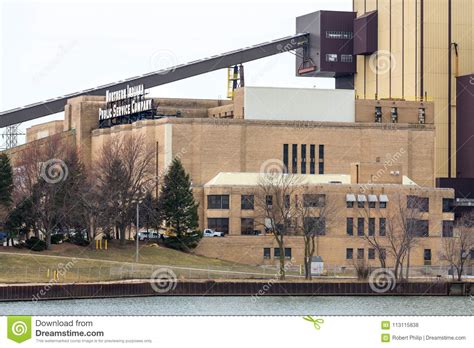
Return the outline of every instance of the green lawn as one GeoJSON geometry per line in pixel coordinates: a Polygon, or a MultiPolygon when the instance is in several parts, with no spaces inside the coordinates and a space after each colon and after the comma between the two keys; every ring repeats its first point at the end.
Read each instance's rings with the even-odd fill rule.
{"type": "Polygon", "coordinates": [[[97,250],[91,247],[81,247],[67,243],[52,246],[51,250],[39,252],[33,252],[27,249],[19,249],[11,247],[0,247],[0,282],[6,283],[23,282],[47,282],[53,279],[54,271],[58,270],[60,274],[58,282],[73,282],[130,279],[145,279],[150,278],[151,274],[162,266],[171,269],[179,279],[200,279],[211,278],[216,279],[239,278],[243,279],[256,278],[270,278],[274,277],[275,270],[265,270],[261,267],[244,265],[185,253],[166,248],[141,243],[139,251],[139,264],[135,263],[135,244],[130,241],[124,246],[113,240],[108,246],[108,250],[97,250]]]}

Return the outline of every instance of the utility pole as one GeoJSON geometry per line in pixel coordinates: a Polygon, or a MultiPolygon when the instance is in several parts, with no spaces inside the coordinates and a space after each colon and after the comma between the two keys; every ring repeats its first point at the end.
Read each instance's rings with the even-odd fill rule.
{"type": "Polygon", "coordinates": [[[136,212],[136,255],[135,262],[138,263],[139,259],[139,202],[137,199],[136,212]]]}

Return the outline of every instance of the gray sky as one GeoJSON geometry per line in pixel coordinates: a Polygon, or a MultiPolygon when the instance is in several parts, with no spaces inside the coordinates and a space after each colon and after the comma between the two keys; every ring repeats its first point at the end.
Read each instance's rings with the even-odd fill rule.
{"type": "MultiPolygon", "coordinates": [[[[84,1],[42,1],[0,0],[1,25],[0,30],[1,66],[0,107],[1,111],[130,77],[278,38],[295,33],[295,16],[323,9],[351,11],[353,0],[272,1],[268,0],[212,1],[112,1],[106,0],[84,1]]],[[[294,54],[284,53],[245,64],[246,86],[274,86],[334,88],[334,79],[294,77],[294,54]]],[[[151,97],[226,98],[226,70],[221,70],[151,89],[151,97]]],[[[21,124],[22,130],[31,125],[53,119],[62,119],[62,113],[21,124]]]]}

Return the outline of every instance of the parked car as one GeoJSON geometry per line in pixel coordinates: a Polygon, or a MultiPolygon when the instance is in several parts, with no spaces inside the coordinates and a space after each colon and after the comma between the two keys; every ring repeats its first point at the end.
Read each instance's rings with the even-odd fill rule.
{"type": "Polygon", "coordinates": [[[224,232],[216,231],[212,229],[204,229],[203,234],[204,237],[224,237],[225,233],[224,232]]]}
{"type": "Polygon", "coordinates": [[[154,231],[139,231],[138,234],[139,241],[156,240],[160,238],[160,234],[158,232],[154,231]]]}

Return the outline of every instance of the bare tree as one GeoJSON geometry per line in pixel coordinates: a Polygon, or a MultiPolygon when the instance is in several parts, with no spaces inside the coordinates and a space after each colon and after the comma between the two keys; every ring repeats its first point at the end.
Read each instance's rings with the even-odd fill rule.
{"type": "Polygon", "coordinates": [[[312,279],[311,270],[311,265],[312,259],[315,254],[319,254],[319,237],[326,234],[326,227],[332,220],[337,211],[332,201],[322,192],[315,192],[304,186],[302,192],[308,192],[302,194],[302,200],[295,197],[297,234],[303,234],[304,244],[304,259],[305,279],[312,279]]]}
{"type": "Polygon", "coordinates": [[[410,252],[417,243],[419,237],[425,237],[428,230],[427,221],[420,220],[420,213],[424,211],[424,202],[421,197],[413,196],[407,196],[405,201],[403,196],[398,193],[392,203],[394,208],[387,218],[387,227],[386,232],[388,251],[394,258],[394,273],[397,279],[403,279],[403,265],[406,258],[407,262],[405,279],[408,279],[410,263],[410,252]]]}
{"type": "Polygon", "coordinates": [[[71,182],[67,181],[69,172],[66,163],[71,153],[65,139],[58,135],[49,137],[37,146],[30,146],[20,153],[17,164],[17,189],[22,200],[31,199],[31,213],[34,217],[35,221],[34,226],[36,236],[39,237],[39,232],[43,233],[45,238],[46,246],[49,249],[51,245],[51,236],[55,229],[65,221],[64,217],[67,212],[66,201],[69,199],[65,193],[67,187],[71,182]]]}
{"type": "Polygon", "coordinates": [[[459,219],[454,227],[453,236],[451,237],[443,237],[442,248],[440,255],[440,259],[446,261],[452,269],[452,275],[454,281],[455,275],[454,269],[456,272],[457,280],[461,282],[466,262],[469,258],[471,249],[474,249],[474,213],[465,215],[459,219]]]}
{"type": "Polygon", "coordinates": [[[143,136],[128,135],[123,137],[117,137],[105,144],[102,149],[95,168],[95,174],[98,184],[98,197],[105,206],[104,216],[103,221],[105,230],[113,225],[118,231],[121,244],[125,244],[125,236],[127,228],[131,226],[131,222],[135,206],[139,200],[143,198],[146,191],[150,190],[149,185],[155,181],[152,178],[152,162],[154,158],[154,149],[147,147],[143,136]]]}
{"type": "Polygon", "coordinates": [[[258,187],[258,191],[255,197],[255,204],[256,214],[263,223],[266,231],[272,233],[278,245],[279,251],[279,269],[280,279],[285,279],[285,236],[295,234],[295,216],[297,216],[297,207],[290,201],[295,194],[301,181],[300,177],[291,174],[269,173],[262,173],[259,180],[258,187]]]}

